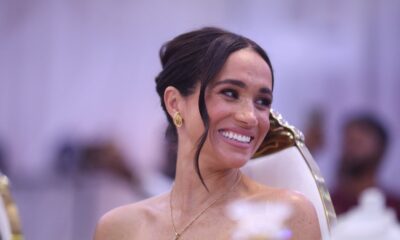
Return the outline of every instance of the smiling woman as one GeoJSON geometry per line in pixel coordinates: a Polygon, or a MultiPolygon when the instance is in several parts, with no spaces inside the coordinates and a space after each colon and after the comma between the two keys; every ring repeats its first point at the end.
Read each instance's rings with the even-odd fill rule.
{"type": "Polygon", "coordinates": [[[249,48],[244,48],[231,54],[220,72],[216,77],[207,90],[206,97],[206,103],[210,121],[209,133],[209,141],[206,141],[202,151],[202,155],[211,155],[204,158],[205,161],[219,159],[214,163],[210,163],[210,168],[216,168],[223,163],[227,164],[221,168],[238,168],[244,165],[251,157],[263,140],[269,128],[269,112],[272,99],[272,84],[271,71],[268,65],[256,52],[249,48]]]}
{"type": "Polygon", "coordinates": [[[177,165],[175,182],[170,192],[144,201],[115,209],[103,216],[98,225],[94,240],[151,239],[231,239],[237,223],[226,215],[226,207],[231,203],[238,200],[244,200],[260,202],[281,202],[291,206],[292,214],[286,223],[292,234],[291,239],[320,239],[320,231],[315,211],[311,203],[302,195],[288,190],[269,187],[258,183],[241,173],[240,168],[246,164],[261,144],[269,130],[269,114],[271,105],[274,78],[271,63],[264,50],[251,40],[242,36],[216,28],[205,28],[180,35],[164,45],[159,53],[163,69],[156,78],[157,90],[169,123],[170,139],[177,142],[177,165]]]}

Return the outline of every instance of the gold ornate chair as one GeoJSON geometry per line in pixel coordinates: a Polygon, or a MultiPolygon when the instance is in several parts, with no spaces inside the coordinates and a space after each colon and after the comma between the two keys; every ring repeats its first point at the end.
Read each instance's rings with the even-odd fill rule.
{"type": "Polygon", "coordinates": [[[23,238],[21,233],[21,229],[18,214],[17,208],[11,196],[9,189],[9,181],[7,177],[1,173],[0,174],[0,232],[0,240],[22,240],[23,238]]]}
{"type": "Polygon", "coordinates": [[[317,165],[304,143],[304,137],[302,133],[293,126],[287,123],[280,114],[271,109],[270,120],[270,131],[251,161],[242,169],[247,175],[256,180],[267,185],[274,187],[284,188],[300,192],[306,196],[314,205],[316,209],[323,239],[330,239],[330,232],[333,225],[336,220],[336,215],[332,204],[331,199],[317,165]]]}

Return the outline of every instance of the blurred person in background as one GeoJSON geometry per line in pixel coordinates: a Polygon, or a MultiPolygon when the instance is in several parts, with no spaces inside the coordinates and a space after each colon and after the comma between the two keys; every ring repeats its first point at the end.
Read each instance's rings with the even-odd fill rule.
{"type": "MultiPolygon", "coordinates": [[[[68,174],[73,177],[80,176],[90,176],[95,178],[104,177],[108,175],[119,181],[129,187],[131,191],[135,193],[139,199],[143,199],[153,195],[150,191],[150,194],[144,187],[141,177],[133,167],[128,164],[129,161],[124,154],[113,141],[109,140],[110,141],[102,141],[74,142],[68,141],[62,143],[58,152],[56,166],[57,172],[64,175],[68,174]]],[[[79,183],[82,179],[76,179],[79,183]]]]}
{"type": "Polygon", "coordinates": [[[6,156],[6,152],[4,147],[0,139],[0,173],[6,174],[6,175],[8,174],[7,161],[6,156]]]}
{"type": "Polygon", "coordinates": [[[347,120],[344,125],[343,130],[342,152],[338,164],[337,179],[337,183],[331,196],[337,215],[346,212],[357,205],[360,194],[365,190],[372,187],[378,187],[385,194],[387,206],[394,208],[396,210],[398,219],[400,219],[400,200],[381,186],[378,181],[378,172],[384,160],[384,156],[389,143],[389,138],[387,130],[384,126],[375,116],[368,114],[361,114],[347,120]]]}
{"type": "Polygon", "coordinates": [[[66,142],[60,145],[57,158],[56,167],[60,173],[67,173],[71,171],[78,171],[82,173],[97,171],[103,171],[111,173],[123,180],[136,184],[138,180],[134,174],[127,165],[126,160],[122,153],[119,150],[113,142],[96,142],[80,143],[66,142]]]}
{"type": "MultiPolygon", "coordinates": [[[[311,154],[314,156],[320,153],[320,152],[325,146],[325,140],[326,138],[324,130],[325,121],[325,117],[322,110],[320,108],[316,108],[311,112],[309,117],[308,118],[307,125],[304,133],[306,137],[305,138],[305,143],[311,154]]],[[[317,162],[320,159],[316,158],[317,162]]]]}

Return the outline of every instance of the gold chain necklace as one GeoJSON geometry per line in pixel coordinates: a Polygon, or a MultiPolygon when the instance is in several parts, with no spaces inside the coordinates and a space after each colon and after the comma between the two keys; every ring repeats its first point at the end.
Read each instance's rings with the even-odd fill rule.
{"type": "Polygon", "coordinates": [[[173,192],[173,188],[172,188],[170,196],[170,211],[173,229],[175,234],[174,239],[174,240],[178,240],[189,227],[202,215],[217,202],[217,201],[221,199],[236,188],[239,182],[240,182],[241,176],[240,172],[238,172],[238,176],[236,181],[231,188],[213,201],[206,207],[201,211],[179,232],[177,230],[175,224],[173,215],[172,198],[173,192]]]}

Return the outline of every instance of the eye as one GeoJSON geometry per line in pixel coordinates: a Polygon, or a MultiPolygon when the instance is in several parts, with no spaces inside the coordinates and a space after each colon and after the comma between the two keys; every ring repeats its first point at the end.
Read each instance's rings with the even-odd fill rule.
{"type": "Polygon", "coordinates": [[[269,108],[271,106],[272,102],[273,101],[269,98],[263,97],[259,97],[261,98],[257,98],[255,101],[256,105],[258,105],[260,107],[265,108],[269,108]]]}
{"type": "Polygon", "coordinates": [[[237,91],[233,89],[224,89],[220,91],[221,94],[229,98],[236,99],[238,98],[238,94],[239,95],[237,91]]]}

